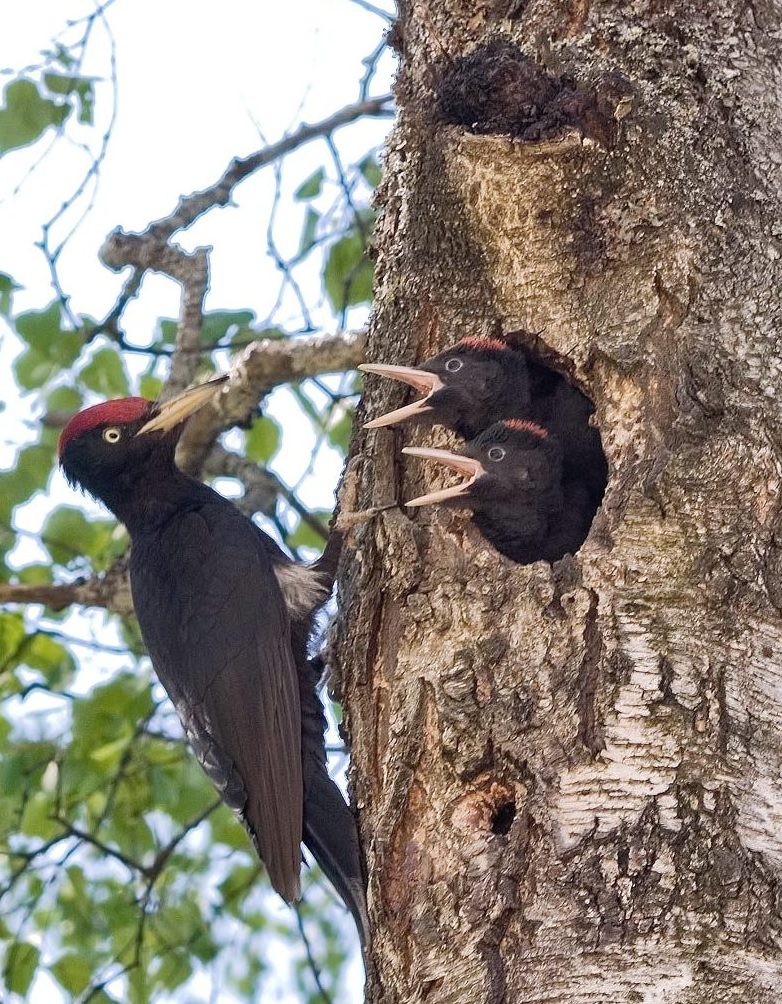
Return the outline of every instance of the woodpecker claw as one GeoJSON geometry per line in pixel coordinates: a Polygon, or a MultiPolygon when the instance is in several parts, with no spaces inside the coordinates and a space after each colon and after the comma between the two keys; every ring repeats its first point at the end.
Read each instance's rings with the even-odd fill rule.
{"type": "Polygon", "coordinates": [[[426,396],[420,399],[368,422],[363,427],[371,430],[395,424],[413,416],[420,415],[432,410],[430,399],[436,392],[444,387],[443,381],[434,373],[411,367],[375,364],[361,364],[358,370],[392,379],[407,384],[426,396]]]}
{"type": "Polygon", "coordinates": [[[486,470],[478,460],[469,457],[443,450],[426,448],[406,447],[401,451],[408,455],[433,460],[463,475],[465,479],[462,483],[451,487],[437,490],[408,501],[405,505],[409,507],[416,507],[461,498],[467,495],[470,489],[481,476],[486,474],[486,470]]]}

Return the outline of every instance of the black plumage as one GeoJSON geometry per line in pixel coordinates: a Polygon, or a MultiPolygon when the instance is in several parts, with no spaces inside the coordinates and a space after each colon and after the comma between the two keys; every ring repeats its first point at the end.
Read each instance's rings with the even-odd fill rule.
{"type": "Polygon", "coordinates": [[[326,769],[323,710],[316,692],[317,676],[306,652],[314,614],[330,592],[334,551],[316,568],[296,564],[231,502],[175,467],[174,452],[184,420],[214,394],[216,380],[158,407],[138,397],[109,402],[78,413],[61,435],[60,459],[67,478],[103,502],[128,528],[131,538],[130,577],[136,614],[155,670],[174,705],[194,753],[226,803],[237,812],[247,828],[277,892],[289,903],[300,898],[301,841],[311,850],[353,914],[364,942],[368,932],[357,829],[353,815],[326,769]]]}
{"type": "Polygon", "coordinates": [[[406,454],[436,461],[460,473],[464,480],[455,486],[434,491],[406,503],[413,507],[436,503],[472,510],[475,525],[498,551],[514,561],[525,564],[540,560],[554,561],[576,551],[584,541],[591,521],[585,501],[583,485],[563,482],[562,449],[557,437],[533,423],[518,419],[495,423],[467,444],[459,454],[425,448],[404,448],[406,454]]]}
{"type": "Polygon", "coordinates": [[[411,421],[444,425],[469,441],[497,421],[516,418],[529,421],[548,429],[561,443],[563,483],[572,485],[571,495],[583,496],[593,515],[602,500],[607,479],[607,465],[598,430],[589,423],[595,408],[587,397],[560,374],[532,358],[522,350],[498,339],[476,338],[465,339],[424,362],[417,368],[367,364],[360,367],[364,371],[406,382],[424,396],[401,408],[368,422],[366,428],[378,428],[411,421]]]}

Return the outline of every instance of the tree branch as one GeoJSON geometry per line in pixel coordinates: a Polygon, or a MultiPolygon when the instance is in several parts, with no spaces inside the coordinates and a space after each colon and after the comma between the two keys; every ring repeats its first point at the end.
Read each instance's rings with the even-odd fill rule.
{"type": "Polygon", "coordinates": [[[194,474],[199,471],[218,436],[226,428],[247,423],[256,410],[262,397],[276,386],[326,373],[354,369],[364,358],[366,336],[364,331],[326,335],[305,336],[288,339],[263,339],[250,344],[236,360],[224,389],[212,403],[193,416],[180,442],[177,460],[182,469],[194,474]]]}
{"type": "Polygon", "coordinates": [[[360,101],[344,107],[330,116],[312,125],[303,124],[293,133],[245,158],[235,158],[218,181],[207,188],[182,198],[176,208],[170,215],[151,224],[145,233],[163,244],[178,230],[189,227],[207,210],[214,207],[227,205],[237,184],[257,170],[277,160],[313,140],[330,134],[336,129],[365,117],[377,117],[390,114],[392,96],[388,94],[380,97],[360,101]]]}
{"type": "Polygon", "coordinates": [[[117,272],[130,265],[134,268],[130,282],[123,288],[123,298],[140,283],[140,277],[147,270],[164,273],[182,285],[182,302],[176,340],[165,396],[171,396],[183,390],[192,383],[197,369],[203,316],[203,304],[209,281],[209,258],[207,248],[198,248],[191,253],[176,245],[169,244],[151,234],[151,228],[142,234],[131,234],[118,229],[110,234],[99,253],[104,265],[117,272]]]}
{"type": "Polygon", "coordinates": [[[43,604],[54,610],[59,610],[72,605],[100,607],[122,614],[133,613],[133,607],[127,574],[127,557],[123,556],[102,576],[61,584],[34,584],[0,583],[0,603],[43,604]]]}

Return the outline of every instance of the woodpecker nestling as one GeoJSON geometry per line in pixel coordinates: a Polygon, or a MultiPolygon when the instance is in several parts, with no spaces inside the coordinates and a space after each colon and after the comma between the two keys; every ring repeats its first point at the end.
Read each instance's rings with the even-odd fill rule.
{"type": "Polygon", "coordinates": [[[518,563],[527,564],[539,560],[554,561],[577,550],[585,539],[592,518],[585,517],[584,485],[562,483],[562,451],[557,438],[539,426],[524,420],[512,419],[495,423],[474,439],[458,454],[436,449],[405,447],[403,453],[437,462],[460,473],[464,479],[460,484],[423,495],[405,503],[413,507],[436,503],[473,510],[473,522],[498,551],[518,563]]]}
{"type": "Polygon", "coordinates": [[[63,430],[58,450],[65,477],[104,503],[127,528],[131,537],[130,577],[135,610],[155,670],[174,705],[192,749],[223,799],[243,820],[276,891],[290,904],[300,897],[301,841],[308,847],[353,914],[364,944],[367,938],[365,895],[355,818],[326,770],[323,711],[315,689],[318,679],[306,653],[314,612],[327,599],[331,583],[316,569],[296,564],[229,500],[177,469],[173,453],[187,418],[211,399],[225,378],[217,378],[158,406],[143,398],[125,398],[89,407],[75,416],[63,430]]]}
{"type": "Polygon", "coordinates": [[[361,370],[407,383],[424,396],[405,406],[366,423],[365,428],[375,429],[411,420],[444,425],[469,440],[493,423],[506,418],[525,419],[548,429],[559,439],[563,452],[563,477],[566,482],[577,481],[585,486],[592,516],[602,500],[607,478],[607,466],[598,430],[588,424],[594,407],[584,394],[551,369],[528,358],[524,352],[496,338],[466,338],[423,363],[417,368],[371,364],[360,365],[361,370]]]}

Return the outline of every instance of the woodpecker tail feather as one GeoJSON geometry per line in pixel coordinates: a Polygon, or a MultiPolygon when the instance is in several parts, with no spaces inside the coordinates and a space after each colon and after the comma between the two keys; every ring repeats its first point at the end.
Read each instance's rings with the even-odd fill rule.
{"type": "Polygon", "coordinates": [[[311,852],[353,916],[364,948],[368,944],[369,932],[365,890],[361,866],[356,820],[335,782],[329,777],[324,767],[312,764],[305,769],[304,843],[311,852]]]}
{"type": "Polygon", "coordinates": [[[364,880],[356,819],[337,785],[328,773],[324,737],[326,719],[316,689],[323,661],[315,659],[299,667],[302,716],[302,746],[304,801],[303,824],[303,841],[354,917],[363,946],[368,945],[369,931],[364,880]]]}

